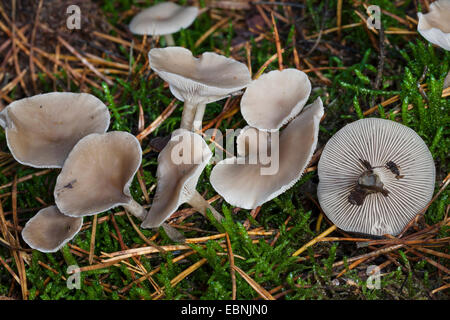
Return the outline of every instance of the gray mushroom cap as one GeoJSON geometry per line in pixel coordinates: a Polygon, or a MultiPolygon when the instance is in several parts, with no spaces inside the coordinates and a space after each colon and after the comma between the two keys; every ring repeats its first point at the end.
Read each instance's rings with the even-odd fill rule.
{"type": "Polygon", "coordinates": [[[232,93],[240,90],[248,85],[252,79],[246,65],[233,59],[222,56],[212,52],[205,52],[199,58],[195,58],[190,50],[180,47],[168,47],[166,48],[155,48],[150,50],[149,55],[149,62],[151,69],[155,71],[162,79],[169,83],[170,89],[173,95],[180,101],[187,101],[198,104],[205,103],[210,103],[222,99],[232,93]]]}
{"type": "Polygon", "coordinates": [[[130,23],[129,27],[131,32],[135,34],[144,35],[144,34],[156,36],[157,35],[166,35],[175,33],[181,30],[181,29],[189,27],[194,21],[198,14],[198,8],[192,6],[184,7],[171,2],[163,2],[143,10],[134,17],[130,23]]]}
{"type": "Polygon", "coordinates": [[[420,34],[426,39],[430,42],[439,46],[446,50],[450,50],[450,0],[439,0],[431,3],[429,12],[425,15],[418,11],[418,24],[417,29],[420,34]]]}
{"type": "Polygon", "coordinates": [[[115,207],[131,205],[135,203],[130,193],[129,188],[134,177],[141,163],[142,152],[139,141],[130,133],[118,131],[101,134],[92,134],[85,137],[78,142],[70,153],[57,179],[54,192],[55,202],[61,212],[66,215],[77,217],[92,215],[109,210],[115,207]]]}
{"type": "Polygon", "coordinates": [[[190,201],[193,196],[197,194],[196,187],[199,177],[211,158],[212,154],[208,146],[201,136],[197,134],[184,129],[177,129],[172,134],[171,139],[165,147],[160,153],[158,157],[157,179],[158,183],[155,196],[150,210],[141,226],[144,228],[154,228],[159,226],[176,211],[179,206],[190,201]]]}
{"type": "Polygon", "coordinates": [[[424,208],[431,199],[434,190],[435,178],[435,166],[431,154],[423,140],[412,129],[393,121],[375,118],[367,118],[348,124],[337,132],[328,142],[324,148],[318,166],[318,173],[320,181],[318,187],[318,198],[323,211],[336,226],[346,231],[379,236],[386,234],[398,235],[410,220],[424,208]],[[367,161],[373,167],[373,171],[383,184],[384,189],[388,192],[387,197],[379,192],[368,194],[361,206],[350,203],[349,196],[362,173],[366,170],[361,160],[367,161]],[[401,177],[397,176],[385,165],[391,161],[398,167],[401,177]]]}
{"type": "Polygon", "coordinates": [[[92,95],[84,93],[73,93],[54,92],[41,94],[15,101],[8,105],[0,114],[0,122],[5,128],[8,146],[15,159],[22,164],[39,168],[61,168],[67,156],[77,142],[86,135],[93,133],[105,133],[109,126],[110,118],[108,109],[99,99],[92,95]]]}
{"type": "Polygon", "coordinates": [[[285,69],[281,71],[277,70],[261,75],[258,79],[253,81],[246,89],[241,101],[241,112],[244,118],[249,125],[260,130],[278,130],[290,120],[299,114],[306,103],[309,97],[311,90],[311,84],[306,74],[296,69],[285,69]]]}
{"type": "MultiPolygon", "coordinates": [[[[210,176],[210,181],[215,190],[231,205],[247,209],[253,209],[278,196],[294,185],[301,177],[312,156],[317,144],[319,124],[324,111],[321,99],[317,98],[313,103],[305,107],[301,113],[286,126],[279,136],[279,154],[272,154],[272,161],[267,165],[260,162],[254,163],[247,161],[252,154],[259,151],[259,147],[253,151],[250,144],[246,145],[246,139],[240,136],[238,138],[238,157],[233,157],[220,161],[213,169],[210,176]],[[262,174],[262,169],[272,166],[273,162],[278,160],[278,170],[273,174],[262,174]]],[[[259,138],[264,140],[272,136],[275,132],[260,131],[254,128],[247,128],[241,134],[246,136],[259,131],[259,138]]],[[[270,143],[275,143],[272,138],[270,143]]]]}
{"type": "Polygon", "coordinates": [[[32,248],[44,252],[56,252],[74,237],[80,230],[82,226],[83,218],[70,217],[61,213],[56,206],[51,206],[41,210],[32,218],[27,222],[22,232],[22,237],[27,244],[32,248]]]}

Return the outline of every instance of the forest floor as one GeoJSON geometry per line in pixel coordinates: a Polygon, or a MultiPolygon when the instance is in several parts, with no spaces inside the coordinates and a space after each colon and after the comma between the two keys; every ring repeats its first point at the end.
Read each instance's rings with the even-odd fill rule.
{"type": "MultiPolygon", "coordinates": [[[[201,13],[191,27],[173,35],[177,45],[190,49],[195,56],[210,50],[246,63],[254,78],[270,70],[296,68],[307,73],[313,85],[309,103],[321,96],[326,114],[321,123],[317,150],[302,179],[286,192],[253,211],[229,206],[212,188],[209,177],[213,164],[208,165],[198,182],[198,191],[227,218],[220,224],[212,218],[208,221],[185,204],[167,221],[186,236],[186,244],[175,244],[164,232],[141,229],[137,220],[129,216],[120,207],[85,219],[81,232],[57,253],[45,254],[29,248],[19,235],[23,226],[39,210],[54,203],[53,190],[59,169],[32,169],[15,161],[8,149],[3,129],[0,136],[0,298],[27,299],[301,299],[448,299],[450,285],[449,256],[450,230],[448,176],[450,89],[442,89],[450,64],[450,53],[431,45],[417,33],[417,11],[427,12],[430,0],[316,1],[225,1],[202,0],[177,2],[199,6],[201,13]],[[347,233],[335,228],[322,212],[317,201],[317,164],[322,149],[330,137],[346,124],[365,117],[379,117],[393,120],[413,128],[428,145],[436,164],[435,198],[400,237],[375,240],[347,233]],[[379,5],[382,29],[367,28],[368,5],[379,5]],[[72,290],[67,286],[68,266],[81,267],[81,288],[72,290]],[[375,286],[367,271],[374,265],[379,266],[380,276],[375,286]],[[133,258],[123,254],[128,249],[136,249],[133,258]],[[162,253],[152,247],[152,242],[166,250],[162,253]]],[[[149,69],[147,53],[150,49],[165,45],[164,39],[134,36],[128,30],[128,22],[140,10],[161,1],[142,0],[60,1],[7,0],[0,3],[0,111],[14,100],[40,93],[55,91],[88,92],[101,99],[111,111],[111,130],[128,131],[140,139],[143,151],[142,165],[130,189],[135,200],[149,208],[156,189],[157,156],[164,138],[180,125],[182,104],[173,97],[166,83],[149,69]],[[81,30],[67,30],[65,9],[73,3],[81,8],[81,30]]],[[[221,130],[244,127],[245,123],[239,111],[240,95],[207,105],[203,127],[221,130]]]]}

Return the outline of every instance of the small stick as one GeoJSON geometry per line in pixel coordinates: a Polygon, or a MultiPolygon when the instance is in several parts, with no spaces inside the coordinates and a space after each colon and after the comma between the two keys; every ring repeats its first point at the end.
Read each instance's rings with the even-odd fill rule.
{"type": "Polygon", "coordinates": [[[309,247],[313,245],[323,238],[337,229],[336,225],[334,225],[332,226],[326,230],[321,234],[306,244],[295,252],[292,256],[294,257],[299,255],[303,252],[309,247]]]}
{"type": "Polygon", "coordinates": [[[90,247],[89,256],[88,260],[90,265],[92,265],[94,257],[95,241],[96,234],[97,224],[98,215],[95,215],[93,219],[92,228],[91,238],[90,243],[90,247]]]}
{"type": "Polygon", "coordinates": [[[276,300],[271,294],[254,280],[242,270],[238,267],[234,265],[233,267],[244,279],[263,299],[268,300],[276,300]]]}
{"type": "Polygon", "coordinates": [[[93,72],[104,81],[109,85],[113,85],[114,83],[99,71],[79,53],[67,42],[62,38],[59,35],[57,38],[59,42],[63,45],[73,54],[85,65],[93,72]]]}
{"type": "Polygon", "coordinates": [[[230,263],[230,271],[232,283],[232,300],[236,300],[236,278],[234,266],[234,256],[232,251],[231,242],[228,233],[226,233],[226,237],[228,250],[227,251],[230,263]]]}
{"type": "Polygon", "coordinates": [[[271,18],[273,26],[273,29],[275,40],[276,45],[277,53],[279,68],[280,71],[283,70],[283,57],[281,52],[281,48],[280,37],[279,37],[277,25],[275,20],[273,12],[271,14],[271,18]]]}

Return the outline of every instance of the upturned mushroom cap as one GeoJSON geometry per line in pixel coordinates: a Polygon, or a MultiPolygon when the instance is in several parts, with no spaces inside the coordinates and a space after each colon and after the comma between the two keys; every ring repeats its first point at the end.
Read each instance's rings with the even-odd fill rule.
{"type": "MultiPolygon", "coordinates": [[[[246,209],[253,209],[278,196],[294,185],[301,177],[313,154],[316,147],[320,120],[323,115],[323,103],[319,97],[312,104],[307,106],[296,118],[292,120],[280,134],[279,139],[279,154],[272,154],[272,160],[270,164],[264,165],[259,162],[255,164],[249,163],[243,157],[244,151],[246,159],[250,158],[248,152],[252,152],[251,146],[244,145],[245,138],[238,136],[238,146],[239,156],[228,158],[219,162],[212,170],[210,180],[213,187],[229,204],[246,209]],[[275,174],[261,175],[261,169],[272,165],[276,158],[278,162],[278,170],[275,174]]],[[[241,135],[249,135],[258,129],[251,128],[243,131],[241,135]]],[[[259,131],[261,139],[267,139],[271,133],[259,131]]]]}
{"type": "Polygon", "coordinates": [[[354,232],[378,236],[385,234],[397,235],[417,213],[425,207],[432,197],[435,181],[435,168],[433,159],[425,143],[412,129],[393,121],[375,118],[367,118],[350,123],[337,132],[327,143],[322,153],[318,166],[319,183],[318,190],[318,199],[325,214],[338,227],[349,232],[354,232]],[[352,204],[349,200],[350,193],[354,190],[356,183],[361,175],[366,169],[361,161],[366,161],[373,167],[373,171],[383,184],[383,188],[387,191],[387,195],[377,192],[368,194],[361,205],[352,204]],[[387,165],[391,161],[395,164],[399,172],[395,174],[387,165]]]}
{"type": "Polygon", "coordinates": [[[418,13],[418,32],[426,39],[430,42],[439,46],[446,50],[450,50],[450,0],[439,0],[431,3],[429,12],[426,14],[418,13]]]}
{"type": "Polygon", "coordinates": [[[155,196],[150,210],[141,226],[144,228],[154,228],[159,226],[176,211],[179,206],[189,201],[195,191],[199,177],[212,156],[211,151],[201,136],[197,134],[184,129],[177,129],[172,135],[171,139],[165,147],[160,153],[158,157],[157,179],[158,183],[155,196]],[[185,160],[182,160],[183,156],[185,160]]]}
{"type": "Polygon", "coordinates": [[[311,90],[311,84],[306,74],[296,69],[284,69],[283,71],[275,70],[262,75],[248,86],[241,100],[241,112],[247,123],[251,126],[261,130],[277,130],[301,112],[309,97],[311,90]]]}
{"type": "Polygon", "coordinates": [[[102,134],[92,134],[85,137],[78,142],[70,153],[57,179],[54,192],[55,202],[61,212],[66,215],[77,217],[92,215],[103,212],[118,206],[128,205],[133,202],[129,189],[133,178],[140,166],[142,153],[139,142],[133,135],[126,132],[114,131],[102,134]]]}
{"type": "Polygon", "coordinates": [[[196,18],[198,14],[198,8],[191,6],[187,7],[181,6],[171,2],[164,2],[155,5],[142,11],[135,16],[130,23],[129,27],[131,32],[135,34],[144,35],[144,34],[156,36],[157,35],[166,35],[178,32],[182,29],[190,26],[196,18]]]}
{"type": "Polygon", "coordinates": [[[44,252],[56,252],[74,237],[80,230],[82,226],[83,218],[76,218],[67,216],[61,213],[56,206],[51,206],[41,210],[32,218],[27,222],[22,232],[22,237],[27,244],[32,248],[44,252]]]}
{"type": "Polygon", "coordinates": [[[228,95],[245,87],[250,83],[251,79],[249,71],[246,65],[235,60],[210,52],[203,53],[199,58],[195,58],[190,50],[180,47],[169,47],[165,48],[155,48],[150,50],[149,55],[149,62],[151,69],[155,71],[162,79],[169,83],[170,89],[173,95],[180,101],[188,101],[191,103],[204,104],[216,101],[222,99],[228,95]]]}
{"type": "Polygon", "coordinates": [[[0,115],[4,123],[8,146],[15,159],[22,164],[39,168],[60,168],[76,143],[85,136],[92,133],[103,133],[109,128],[110,117],[108,109],[99,99],[92,95],[84,93],[70,93],[55,92],[51,93],[41,94],[13,102],[4,109],[0,115]]]}

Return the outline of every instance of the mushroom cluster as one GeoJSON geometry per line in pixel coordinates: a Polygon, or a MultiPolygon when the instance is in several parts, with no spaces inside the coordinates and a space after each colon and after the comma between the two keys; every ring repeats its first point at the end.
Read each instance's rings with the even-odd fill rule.
{"type": "Polygon", "coordinates": [[[222,217],[196,190],[196,186],[202,172],[212,157],[211,151],[202,137],[197,133],[201,128],[206,104],[223,99],[247,86],[252,80],[248,69],[244,64],[233,59],[222,56],[212,52],[205,52],[198,58],[194,57],[191,51],[182,47],[152,48],[148,54],[150,67],[164,80],[168,83],[172,94],[179,100],[184,103],[180,128],[172,133],[171,140],[159,154],[157,173],[158,185],[151,209],[141,226],[145,228],[155,228],[161,226],[168,217],[183,203],[187,203],[205,216],[207,208],[211,211],[215,218],[220,221],[222,217]]]}
{"type": "Polygon", "coordinates": [[[96,214],[118,206],[122,206],[143,221],[147,211],[130,196],[129,187],[134,176],[140,165],[142,152],[139,141],[132,135],[126,132],[106,132],[110,123],[109,109],[94,95],[83,93],[53,92],[34,96],[12,102],[0,114],[0,124],[5,130],[8,146],[15,160],[25,165],[38,168],[62,168],[57,180],[54,192],[56,205],[42,209],[26,224],[22,232],[23,239],[30,247],[45,252],[55,252],[76,235],[81,227],[84,216],[96,214]]]}
{"type": "Polygon", "coordinates": [[[237,91],[246,88],[241,100],[242,115],[249,125],[243,129],[237,138],[237,156],[220,161],[212,170],[210,180],[213,187],[228,203],[247,209],[253,209],[274,198],[291,187],[299,180],[310,160],[316,147],[320,120],[323,115],[323,106],[320,97],[304,108],[311,91],[311,84],[305,73],[296,69],[286,69],[282,71],[270,71],[252,82],[247,66],[232,59],[208,52],[202,54],[200,58],[195,58],[189,50],[179,47],[162,48],[149,51],[149,65],[161,78],[167,82],[173,95],[184,103],[180,129],[174,132],[170,141],[159,155],[157,172],[158,186],[151,209],[141,226],[145,228],[152,228],[160,225],[183,203],[188,203],[203,215],[208,207],[217,219],[221,220],[221,215],[202,198],[195,189],[199,177],[211,157],[211,152],[203,139],[199,134],[206,104],[224,98],[237,91]],[[260,156],[266,153],[268,160],[260,156]],[[188,161],[176,161],[181,157],[188,161]]]}
{"type": "Polygon", "coordinates": [[[241,100],[242,115],[250,126],[245,127],[237,137],[237,157],[230,157],[219,162],[213,169],[211,173],[211,183],[215,190],[230,204],[247,209],[253,209],[276,197],[294,185],[301,177],[312,156],[317,144],[319,123],[323,115],[323,106],[320,97],[304,108],[311,90],[311,84],[305,73],[296,69],[285,69],[281,71],[272,71],[263,75],[248,86],[241,100]],[[288,123],[280,133],[279,128],[288,123]]]}
{"type": "MultiPolygon", "coordinates": [[[[276,70],[263,74],[253,81],[246,64],[213,52],[205,52],[197,58],[186,48],[174,46],[172,34],[190,26],[198,15],[198,9],[165,2],[144,10],[134,17],[129,26],[131,33],[165,37],[168,48],[152,48],[148,53],[149,67],[167,83],[173,96],[184,103],[180,127],[171,133],[170,140],[160,152],[158,158],[156,195],[148,212],[131,195],[130,186],[142,160],[142,146],[133,134],[117,131],[107,132],[110,121],[109,109],[97,98],[87,93],[54,92],[38,95],[13,102],[0,112],[0,126],[4,128],[8,146],[14,158],[22,164],[38,168],[61,168],[54,190],[55,205],[40,210],[22,229],[23,240],[31,247],[44,252],[56,252],[80,231],[85,216],[91,216],[120,206],[140,220],[142,228],[156,228],[163,226],[172,239],[181,239],[180,235],[164,222],[185,202],[206,217],[208,209],[219,222],[223,217],[196,189],[202,173],[212,158],[212,153],[202,135],[202,122],[207,104],[244,92],[240,101],[241,113],[247,124],[236,137],[237,154],[218,162],[211,171],[210,182],[219,195],[231,205],[246,209],[254,209],[275,198],[293,186],[302,176],[317,146],[320,122],[325,112],[320,96],[307,105],[312,89],[307,74],[297,69],[276,70]]],[[[381,119],[364,119],[349,124],[337,132],[324,147],[318,166],[319,183],[317,195],[322,209],[330,220],[343,230],[377,236],[388,234],[397,235],[414,216],[426,207],[434,192],[435,172],[433,159],[423,140],[411,129],[393,121],[381,119]]],[[[433,3],[428,14],[419,14],[418,31],[429,41],[450,51],[450,0],[440,0],[433,3]]]]}

